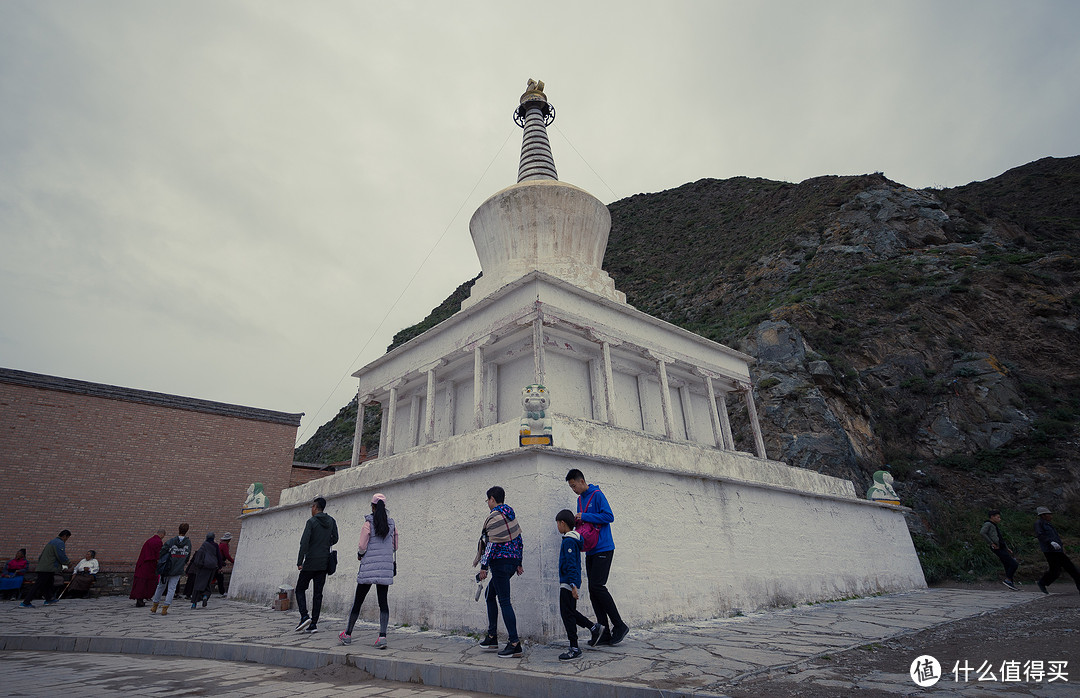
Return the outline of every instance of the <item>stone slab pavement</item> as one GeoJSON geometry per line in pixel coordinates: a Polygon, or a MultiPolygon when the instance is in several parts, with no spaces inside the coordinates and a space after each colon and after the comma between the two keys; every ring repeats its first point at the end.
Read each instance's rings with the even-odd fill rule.
{"type": "Polygon", "coordinates": [[[153,615],[130,600],[115,597],[64,600],[52,606],[21,610],[14,601],[0,604],[0,651],[81,652],[170,656],[248,662],[273,666],[312,669],[334,665],[354,666],[377,678],[462,691],[526,698],[570,697],[669,698],[723,695],[725,688],[762,673],[797,667],[808,660],[1042,598],[1037,592],[988,591],[939,588],[760,612],[744,616],[634,628],[619,647],[587,648],[582,659],[561,663],[557,658],[564,645],[527,644],[523,659],[505,659],[479,649],[476,637],[393,626],[388,635],[389,649],[374,649],[377,625],[361,621],[353,632],[354,644],[343,647],[336,638],[345,620],[324,614],[317,634],[294,633],[297,612],[280,612],[258,605],[214,597],[206,608],[174,603],[167,616],[153,615]]]}

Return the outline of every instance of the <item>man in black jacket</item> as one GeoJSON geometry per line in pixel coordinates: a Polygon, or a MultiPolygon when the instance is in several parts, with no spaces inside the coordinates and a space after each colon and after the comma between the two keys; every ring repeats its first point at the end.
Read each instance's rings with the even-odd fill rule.
{"type": "Polygon", "coordinates": [[[1080,572],[1071,560],[1067,557],[1060,537],[1050,522],[1052,517],[1050,510],[1045,507],[1038,507],[1035,528],[1035,533],[1042,551],[1049,565],[1049,569],[1037,582],[1038,589],[1045,594],[1049,593],[1046,587],[1057,579],[1063,569],[1072,577],[1077,588],[1080,592],[1080,572]]]}
{"type": "Polygon", "coordinates": [[[296,628],[297,632],[305,631],[312,633],[317,631],[317,624],[320,614],[323,589],[325,582],[331,546],[338,542],[338,532],[335,520],[324,512],[326,501],[323,497],[316,497],[311,508],[311,516],[307,522],[301,539],[297,562],[297,567],[300,571],[295,592],[296,601],[301,618],[296,628]],[[306,592],[309,582],[314,582],[312,601],[312,613],[308,615],[306,601],[306,592]]]}

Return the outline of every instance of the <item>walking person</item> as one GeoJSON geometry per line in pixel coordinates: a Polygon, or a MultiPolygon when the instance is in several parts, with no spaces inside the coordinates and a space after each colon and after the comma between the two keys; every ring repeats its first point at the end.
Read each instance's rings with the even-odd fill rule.
{"type": "Polygon", "coordinates": [[[54,575],[66,569],[69,561],[66,551],[66,541],[70,538],[71,534],[70,530],[64,529],[53,539],[46,544],[38,558],[35,583],[26,593],[20,607],[25,608],[33,608],[32,600],[40,592],[46,606],[57,602],[54,596],[54,575]]]}
{"type": "Polygon", "coordinates": [[[1035,525],[1035,533],[1042,551],[1050,567],[1037,582],[1038,589],[1045,594],[1049,594],[1047,587],[1057,579],[1063,569],[1072,577],[1078,590],[1080,590],[1080,571],[1065,553],[1061,539],[1051,523],[1052,513],[1047,507],[1038,507],[1035,525]]]}
{"type": "Polygon", "coordinates": [[[1002,520],[1000,510],[990,510],[988,514],[988,520],[981,526],[980,533],[987,541],[1005,568],[1005,578],[1002,583],[1013,590],[1018,590],[1014,580],[1014,575],[1019,565],[1007,544],[999,526],[1002,520]]]}
{"type": "Polygon", "coordinates": [[[192,542],[186,535],[189,529],[188,523],[181,523],[178,528],[178,535],[164,542],[160,550],[157,569],[160,579],[152,599],[151,614],[155,614],[161,604],[161,615],[165,616],[175,594],[177,585],[191,556],[192,542]],[[164,601],[162,596],[164,592],[164,601]]]}
{"type": "Polygon", "coordinates": [[[215,574],[214,581],[217,585],[220,594],[223,598],[227,596],[224,580],[224,568],[225,564],[234,562],[234,558],[230,555],[230,542],[232,537],[230,532],[226,532],[222,537],[218,547],[221,555],[221,567],[215,574]]]}
{"type": "Polygon", "coordinates": [[[559,659],[565,661],[578,658],[583,654],[578,645],[577,627],[589,628],[593,646],[601,634],[602,626],[598,623],[594,623],[577,610],[578,591],[581,583],[581,536],[574,529],[576,518],[573,512],[564,508],[555,517],[557,529],[561,535],[559,561],[559,586],[560,614],[569,640],[569,650],[559,655],[559,659]]]}
{"type": "Polygon", "coordinates": [[[337,636],[343,645],[349,645],[352,641],[352,632],[357,621],[364,601],[372,585],[375,584],[380,612],[380,628],[375,647],[384,650],[387,646],[386,636],[389,617],[388,590],[396,573],[395,553],[398,548],[397,530],[394,520],[387,515],[384,494],[374,494],[371,503],[372,513],[365,517],[358,545],[358,558],[361,562],[357,575],[357,585],[353,604],[349,614],[347,628],[337,636]]]}
{"type": "Polygon", "coordinates": [[[615,547],[610,529],[614,516],[607,499],[599,487],[587,483],[583,474],[579,469],[571,469],[566,476],[566,480],[572,490],[578,495],[576,519],[577,524],[588,523],[598,529],[597,543],[590,549],[586,549],[586,569],[590,598],[599,623],[604,628],[599,638],[590,639],[589,646],[616,645],[624,639],[630,628],[622,621],[614,600],[606,586],[610,572],[615,547]]]}
{"type": "Polygon", "coordinates": [[[492,579],[487,588],[486,596],[488,620],[487,636],[480,644],[484,650],[498,650],[497,630],[500,606],[508,635],[507,645],[497,653],[499,657],[518,658],[523,656],[523,650],[518,633],[516,619],[510,596],[510,581],[514,574],[522,575],[523,544],[520,529],[514,510],[504,503],[506,493],[502,487],[495,486],[486,491],[489,513],[484,523],[476,557],[473,566],[480,564],[481,570],[477,576],[478,581],[485,579],[490,572],[492,579]]]}
{"type": "Polygon", "coordinates": [[[295,597],[301,618],[295,630],[299,632],[317,633],[317,624],[320,616],[323,590],[327,573],[331,546],[338,542],[338,531],[336,521],[324,512],[326,501],[323,497],[315,497],[311,507],[311,516],[307,521],[301,539],[296,568],[300,571],[295,591],[295,597]],[[307,587],[313,583],[311,615],[308,614],[306,599],[307,587]]]}
{"type": "Polygon", "coordinates": [[[220,550],[215,540],[215,533],[209,532],[200,548],[193,557],[189,570],[195,571],[195,578],[194,589],[191,597],[192,603],[191,608],[195,609],[200,599],[204,608],[206,607],[211,593],[212,580],[222,565],[220,550]]]}
{"type": "Polygon", "coordinates": [[[156,533],[146,540],[142,546],[136,565],[133,584],[129,597],[136,600],[136,607],[145,607],[146,600],[153,596],[158,581],[157,564],[165,533],[165,529],[159,529],[156,533]]]}

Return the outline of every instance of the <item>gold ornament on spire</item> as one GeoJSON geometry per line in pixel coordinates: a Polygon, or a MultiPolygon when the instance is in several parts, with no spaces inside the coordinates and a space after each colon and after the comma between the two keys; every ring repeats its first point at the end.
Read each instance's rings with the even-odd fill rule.
{"type": "Polygon", "coordinates": [[[544,87],[543,81],[534,80],[530,78],[527,84],[527,89],[520,99],[520,103],[523,104],[529,101],[538,101],[547,102],[547,98],[543,91],[544,87]]]}

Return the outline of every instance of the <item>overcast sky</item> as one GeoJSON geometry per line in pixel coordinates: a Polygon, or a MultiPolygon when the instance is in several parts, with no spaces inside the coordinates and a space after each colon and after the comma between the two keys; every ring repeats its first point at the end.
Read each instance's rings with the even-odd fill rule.
{"type": "Polygon", "coordinates": [[[989,178],[1037,158],[1080,154],[1080,3],[1074,2],[474,2],[192,2],[0,0],[0,367],[305,414],[298,438],[305,440],[356,393],[351,373],[382,354],[396,331],[419,320],[480,268],[468,232],[469,217],[486,197],[515,181],[521,134],[510,118],[528,78],[543,79],[558,119],[549,130],[560,178],[609,201],[705,178],[755,176],[795,182],[822,175],[878,172],[912,187],[952,186],[989,178]]]}

